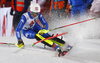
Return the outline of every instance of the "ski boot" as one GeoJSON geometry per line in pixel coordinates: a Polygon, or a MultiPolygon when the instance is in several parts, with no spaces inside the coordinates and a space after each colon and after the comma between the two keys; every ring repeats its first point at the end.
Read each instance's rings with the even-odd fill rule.
{"type": "Polygon", "coordinates": [[[19,39],[18,41],[18,45],[17,42],[15,45],[19,48],[23,48],[24,47],[24,43],[22,39],[19,39]]]}
{"type": "Polygon", "coordinates": [[[71,50],[73,46],[70,46],[68,43],[67,51],[70,51],[71,50]]]}
{"type": "Polygon", "coordinates": [[[58,57],[62,56],[62,52],[60,48],[57,49],[58,53],[58,57]]]}
{"type": "Polygon", "coordinates": [[[58,47],[57,49],[58,53],[58,57],[63,56],[67,53],[67,51],[63,51],[62,53],[61,48],[58,47]]]}
{"type": "Polygon", "coordinates": [[[54,43],[53,42],[53,47],[52,45],[53,50],[57,51],[58,53],[59,58],[62,54],[61,48],[54,43]]]}
{"type": "Polygon", "coordinates": [[[73,47],[68,44],[67,50],[62,52],[62,56],[66,55],[68,51],[70,51],[72,48],[73,47]]]}

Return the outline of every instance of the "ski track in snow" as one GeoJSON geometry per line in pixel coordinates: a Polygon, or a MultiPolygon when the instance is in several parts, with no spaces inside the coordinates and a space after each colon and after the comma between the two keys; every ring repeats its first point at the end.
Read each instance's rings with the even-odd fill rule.
{"type": "MultiPolygon", "coordinates": [[[[6,45],[0,44],[0,62],[3,63],[100,63],[100,37],[99,22],[100,24],[99,20],[95,20],[93,21],[87,22],[80,25],[80,24],[75,25],[68,27],[56,30],[50,32],[52,35],[52,33],[57,34],[55,33],[60,33],[64,32],[69,31],[69,34],[64,35],[63,39],[70,44],[74,46],[65,56],[61,57],[57,57],[57,52],[52,50],[52,48],[46,47],[46,49],[45,49],[43,44],[39,43],[35,45],[32,47],[31,48],[31,44],[37,41],[34,39],[28,39],[24,37],[22,37],[23,40],[26,46],[22,49],[17,48],[15,45],[6,45]]],[[[49,24],[49,29],[54,28],[65,25],[70,23],[74,23],[70,21],[67,21],[63,19],[61,22],[61,20],[57,21],[48,22],[49,24]],[[60,25],[55,25],[58,24],[60,25]],[[52,27],[51,25],[52,23],[52,27]],[[59,24],[60,23],[62,24],[59,24]]],[[[0,37],[0,42],[15,43],[17,43],[17,41],[16,37],[0,37]]]]}

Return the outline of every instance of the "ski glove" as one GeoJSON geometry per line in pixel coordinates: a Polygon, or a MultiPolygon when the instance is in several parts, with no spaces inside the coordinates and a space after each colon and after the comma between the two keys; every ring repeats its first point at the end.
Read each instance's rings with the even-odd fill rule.
{"type": "Polygon", "coordinates": [[[43,29],[38,32],[40,35],[43,35],[44,33],[48,33],[49,31],[50,30],[43,29]]]}
{"type": "Polygon", "coordinates": [[[19,48],[25,47],[24,46],[24,44],[22,39],[19,39],[18,42],[18,44],[14,44],[19,48]]]}

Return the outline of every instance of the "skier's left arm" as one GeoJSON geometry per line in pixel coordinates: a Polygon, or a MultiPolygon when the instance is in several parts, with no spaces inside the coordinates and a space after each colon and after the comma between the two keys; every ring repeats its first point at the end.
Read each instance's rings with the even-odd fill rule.
{"type": "Polygon", "coordinates": [[[46,29],[47,31],[48,27],[48,24],[41,13],[40,12],[38,17],[43,26],[42,30],[43,29],[46,29]]]}

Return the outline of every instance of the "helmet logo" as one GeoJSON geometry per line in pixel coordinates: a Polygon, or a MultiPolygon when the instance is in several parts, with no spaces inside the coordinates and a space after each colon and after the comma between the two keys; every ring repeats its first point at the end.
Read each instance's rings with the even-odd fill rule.
{"type": "Polygon", "coordinates": [[[35,7],[35,10],[38,11],[38,7],[35,7]]]}

